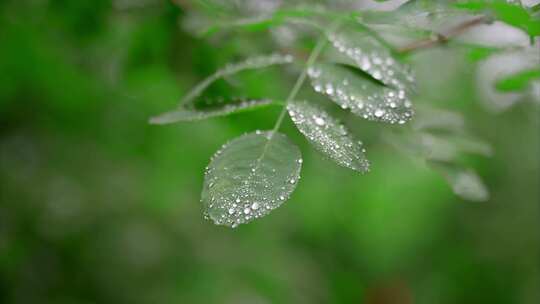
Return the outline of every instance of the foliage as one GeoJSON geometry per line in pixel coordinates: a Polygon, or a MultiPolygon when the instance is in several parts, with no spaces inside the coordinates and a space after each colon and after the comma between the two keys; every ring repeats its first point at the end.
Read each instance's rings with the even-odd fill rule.
{"type": "MultiPolygon", "coordinates": [[[[145,304],[166,303],[236,304],[241,303],[423,303],[538,304],[540,297],[540,204],[540,122],[537,79],[526,80],[522,90],[498,91],[496,83],[537,66],[525,49],[538,53],[522,30],[491,19],[443,42],[435,33],[447,34],[467,11],[459,9],[424,15],[420,9],[403,19],[393,9],[404,0],[376,2],[369,0],[298,1],[294,0],[203,0],[189,0],[95,0],[91,1],[41,0],[0,0],[0,258],[0,303],[86,304],[91,303],[145,304]],[[397,56],[413,69],[417,88],[411,98],[414,117],[402,126],[362,119],[313,90],[308,74],[294,101],[325,112],[346,128],[353,143],[361,139],[370,163],[370,173],[362,175],[320,157],[316,143],[299,131],[286,112],[280,130],[302,151],[302,177],[290,199],[270,215],[233,230],[202,220],[201,189],[208,160],[222,144],[257,129],[270,131],[319,34],[301,18],[262,28],[222,27],[209,36],[197,36],[210,25],[271,16],[274,12],[307,10],[314,22],[327,20],[322,15],[348,12],[397,49],[428,40],[432,45],[397,56]],[[294,63],[246,71],[216,80],[198,97],[193,107],[218,114],[222,103],[234,105],[253,100],[270,102],[253,111],[249,107],[237,114],[162,126],[146,124],[150,116],[170,110],[200,81],[227,65],[272,52],[293,55],[294,63]],[[491,193],[488,204],[463,203],[447,184],[437,161],[425,161],[428,156],[456,161],[460,169],[473,168],[491,193]],[[456,150],[440,140],[466,145],[456,150]],[[467,139],[490,144],[469,147],[467,139]],[[210,12],[212,3],[223,3],[218,11],[210,12]]],[[[381,85],[361,71],[327,42],[317,63],[343,67],[354,76],[381,85]]],[[[420,1],[428,8],[436,1],[420,1]]],[[[525,6],[537,1],[523,0],[525,6]]]]}
{"type": "MultiPolygon", "coordinates": [[[[285,163],[288,156],[270,155],[265,152],[274,148],[274,133],[279,139],[285,135],[277,133],[287,109],[298,129],[326,156],[342,166],[364,173],[369,169],[362,143],[355,140],[348,130],[332,115],[305,102],[294,101],[306,75],[310,78],[313,90],[360,118],[378,122],[403,125],[414,118],[414,100],[417,91],[414,76],[403,54],[446,42],[478,24],[498,20],[522,29],[533,39],[540,34],[540,21],[527,9],[518,4],[499,1],[463,1],[453,4],[436,1],[420,1],[412,0],[395,11],[382,15],[389,21],[393,19],[398,20],[389,26],[404,24],[409,33],[426,31],[417,19],[421,13],[436,16],[427,20],[428,24],[440,23],[458,17],[465,21],[444,33],[436,33],[405,46],[392,45],[369,21],[377,18],[359,11],[354,13],[322,7],[310,8],[306,6],[278,7],[271,13],[246,17],[230,15],[223,7],[217,9],[226,21],[211,22],[203,32],[208,36],[223,30],[237,30],[260,31],[297,23],[308,27],[308,37],[313,37],[320,31],[321,41],[313,50],[305,64],[300,64],[301,73],[273,129],[268,131],[258,157],[241,153],[240,145],[254,136],[244,135],[227,146],[237,154],[224,168],[211,166],[212,178],[207,176],[205,184],[225,183],[227,187],[210,191],[206,185],[203,191],[203,202],[210,217],[216,223],[234,227],[264,215],[276,207],[280,197],[288,197],[292,189],[283,188],[283,193],[265,193],[264,189],[279,188],[289,180],[298,181],[287,170],[275,171],[277,182],[272,182],[260,170],[269,170],[260,164],[279,157],[285,163]],[[250,216],[251,206],[260,204],[265,212],[250,216]],[[324,58],[319,58],[326,39],[334,49],[326,52],[324,58]],[[244,217],[237,217],[242,210],[246,211],[244,217]],[[221,211],[213,212],[216,207],[221,211]]],[[[448,180],[455,194],[467,200],[484,201],[490,198],[487,189],[474,171],[459,164],[458,154],[470,152],[490,155],[491,148],[487,144],[471,139],[464,139],[465,131],[460,128],[444,128],[444,135],[426,132],[432,123],[439,123],[439,114],[454,120],[462,118],[458,114],[434,113],[416,118],[417,129],[403,128],[408,135],[392,135],[409,137],[407,145],[448,180]]],[[[274,55],[270,57],[258,57],[225,67],[203,81],[187,94],[177,110],[152,118],[151,122],[160,124],[232,114],[238,111],[261,106],[261,102],[254,101],[238,103],[222,102],[210,112],[203,107],[195,108],[189,106],[215,80],[245,71],[281,64],[293,63],[292,55],[274,55]]],[[[528,69],[499,80],[495,87],[503,91],[522,90],[539,77],[537,71],[528,69]]],[[[471,59],[481,60],[489,56],[489,49],[470,43],[471,59]]],[[[298,157],[289,157],[288,162],[291,169],[298,157]]],[[[216,6],[212,8],[204,13],[213,14],[216,6]]]]}

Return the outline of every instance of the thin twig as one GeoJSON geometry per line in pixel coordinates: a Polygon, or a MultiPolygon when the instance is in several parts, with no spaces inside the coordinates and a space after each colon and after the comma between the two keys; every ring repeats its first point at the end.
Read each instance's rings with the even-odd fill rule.
{"type": "Polygon", "coordinates": [[[453,38],[462,34],[472,28],[481,24],[488,22],[490,20],[485,16],[480,16],[464,22],[456,26],[451,28],[444,33],[436,33],[430,37],[416,41],[402,47],[398,48],[398,53],[407,53],[421,49],[433,47],[447,42],[453,38]]]}

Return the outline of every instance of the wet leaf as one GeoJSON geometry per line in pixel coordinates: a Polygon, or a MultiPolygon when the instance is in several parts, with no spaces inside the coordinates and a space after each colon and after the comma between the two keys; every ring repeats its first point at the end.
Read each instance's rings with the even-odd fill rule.
{"type": "Polygon", "coordinates": [[[414,78],[409,68],[397,60],[392,54],[389,47],[373,36],[366,31],[361,31],[354,29],[347,27],[336,33],[329,35],[328,39],[337,50],[351,59],[357,67],[388,86],[403,90],[414,91],[414,78]]]}
{"type": "Polygon", "coordinates": [[[182,107],[182,109],[180,109],[165,113],[150,119],[150,124],[166,124],[184,121],[193,121],[202,120],[215,117],[226,116],[230,114],[252,110],[272,105],[273,101],[268,99],[240,99],[228,100],[222,99],[210,104],[206,104],[191,108],[182,107]]]}
{"type": "Polygon", "coordinates": [[[241,62],[233,64],[229,64],[208,77],[192,89],[180,102],[177,109],[161,114],[150,119],[150,123],[155,124],[164,124],[182,121],[200,120],[211,117],[228,115],[228,114],[244,110],[264,106],[271,103],[266,100],[251,100],[247,101],[241,99],[231,100],[226,104],[201,108],[197,108],[196,100],[200,99],[200,95],[213,83],[217,80],[246,70],[261,69],[275,65],[279,65],[291,63],[294,58],[290,55],[273,54],[271,55],[263,55],[249,58],[241,62]]]}
{"type": "Polygon", "coordinates": [[[249,58],[243,61],[236,63],[226,65],[224,68],[218,70],[213,74],[209,76],[192,89],[183,99],[181,103],[186,104],[196,99],[210,84],[219,79],[228,76],[247,70],[260,69],[276,65],[288,64],[292,62],[294,58],[290,55],[272,54],[270,55],[263,55],[249,58]]]}
{"type": "Polygon", "coordinates": [[[224,145],[213,157],[205,173],[204,186],[202,193],[202,201],[205,215],[212,220],[215,224],[235,227],[266,215],[286,201],[295,188],[300,177],[302,159],[299,149],[283,134],[268,131],[250,133],[239,137],[224,145]]]}
{"type": "Polygon", "coordinates": [[[345,127],[323,110],[306,102],[295,102],[288,105],[287,109],[292,120],[300,131],[311,143],[315,148],[340,165],[365,174],[369,169],[369,163],[365,156],[365,151],[362,146],[361,142],[354,140],[352,136],[345,127]]]}
{"type": "Polygon", "coordinates": [[[312,66],[308,70],[308,76],[310,77],[312,86],[315,91],[327,96],[332,100],[345,109],[350,109],[352,113],[369,120],[391,123],[397,123],[402,124],[411,119],[413,115],[412,104],[405,91],[391,88],[381,85],[375,83],[369,79],[362,78],[357,74],[341,65],[329,64],[317,64],[312,66]]]}

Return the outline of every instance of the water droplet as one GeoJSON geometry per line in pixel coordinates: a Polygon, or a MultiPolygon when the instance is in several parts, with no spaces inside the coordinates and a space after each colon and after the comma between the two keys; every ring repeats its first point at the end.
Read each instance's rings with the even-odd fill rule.
{"type": "Polygon", "coordinates": [[[326,94],[331,95],[333,95],[334,91],[334,89],[331,84],[327,84],[326,87],[326,91],[325,89],[326,94]]]}
{"type": "Polygon", "coordinates": [[[317,124],[319,126],[323,126],[325,125],[325,121],[322,117],[314,116],[313,118],[315,122],[315,124],[317,124]]]}

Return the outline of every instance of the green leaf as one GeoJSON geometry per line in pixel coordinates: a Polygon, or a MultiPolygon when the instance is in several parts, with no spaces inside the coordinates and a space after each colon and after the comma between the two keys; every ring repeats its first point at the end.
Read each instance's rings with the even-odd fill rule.
{"type": "Polygon", "coordinates": [[[328,97],[343,108],[352,110],[351,112],[365,119],[389,123],[397,123],[402,124],[411,119],[414,113],[412,109],[412,104],[404,90],[398,90],[374,83],[371,79],[363,78],[360,75],[341,65],[329,64],[317,64],[309,67],[308,72],[314,90],[328,97]]]}
{"type": "Polygon", "coordinates": [[[443,175],[452,188],[454,194],[465,200],[477,202],[480,202],[489,200],[489,191],[479,176],[473,170],[462,168],[462,167],[440,162],[430,162],[430,166],[443,175]]]}
{"type": "Polygon", "coordinates": [[[365,156],[365,151],[362,146],[361,142],[354,140],[352,136],[345,127],[323,110],[306,102],[295,102],[289,104],[287,107],[290,117],[300,131],[311,143],[316,149],[340,165],[362,173],[369,172],[369,163],[365,156]]]}
{"type": "Polygon", "coordinates": [[[398,61],[392,54],[390,48],[381,41],[367,31],[361,31],[350,27],[346,27],[339,31],[328,36],[329,40],[338,51],[352,60],[356,67],[360,69],[386,85],[397,89],[410,91],[414,91],[414,78],[409,68],[398,61]]]}
{"type": "Polygon", "coordinates": [[[189,108],[183,107],[180,109],[164,113],[158,116],[153,117],[149,120],[151,124],[166,124],[184,121],[196,121],[216,117],[229,115],[235,113],[258,109],[271,105],[274,101],[267,99],[236,99],[230,100],[222,99],[217,102],[210,104],[200,105],[194,108],[189,108]]]}
{"type": "Polygon", "coordinates": [[[265,14],[258,16],[243,18],[238,18],[238,16],[233,16],[228,20],[220,20],[203,30],[202,35],[207,36],[212,35],[223,30],[239,30],[253,32],[266,30],[283,24],[287,22],[308,24],[317,28],[325,28],[317,22],[314,21],[321,18],[326,19],[340,19],[347,18],[352,14],[349,12],[343,12],[331,11],[323,7],[306,5],[282,9],[279,9],[270,14],[265,14]]]}
{"type": "Polygon", "coordinates": [[[465,128],[465,122],[463,116],[459,113],[443,109],[433,108],[424,106],[422,107],[417,107],[415,117],[412,123],[413,128],[418,131],[435,131],[458,132],[463,132],[465,128]]]}
{"type": "Polygon", "coordinates": [[[455,4],[455,7],[462,9],[466,9],[475,12],[487,11],[493,14],[494,17],[508,24],[519,28],[525,31],[531,36],[536,36],[540,35],[540,19],[536,18],[525,8],[520,5],[505,2],[500,0],[486,1],[470,0],[472,1],[462,1],[455,4]]]}
{"type": "Polygon", "coordinates": [[[441,26],[449,20],[463,14],[449,5],[449,1],[425,0],[418,1],[416,0],[411,0],[402,5],[397,9],[392,11],[376,12],[366,12],[363,17],[365,16],[364,20],[371,24],[390,24],[402,27],[409,30],[417,30],[422,29],[430,31],[435,31],[439,30],[441,26]]]}
{"type": "Polygon", "coordinates": [[[240,72],[248,70],[256,70],[265,68],[276,65],[288,64],[292,62],[294,58],[290,55],[274,54],[269,55],[264,55],[252,57],[237,63],[230,63],[223,68],[218,70],[197,85],[182,99],[181,104],[187,104],[196,98],[215,81],[221,78],[233,75],[240,72]]]}
{"type": "Polygon", "coordinates": [[[464,134],[442,135],[419,132],[420,133],[406,134],[409,136],[399,136],[393,133],[385,133],[384,137],[387,142],[402,151],[413,156],[422,158],[432,168],[443,175],[452,188],[454,193],[463,199],[471,201],[486,201],[489,197],[489,192],[481,180],[473,170],[466,168],[460,165],[458,157],[463,153],[470,153],[488,156],[492,155],[492,150],[491,146],[483,142],[470,137],[464,134]]]}
{"type": "Polygon", "coordinates": [[[264,216],[280,206],[283,202],[287,200],[295,188],[299,179],[302,161],[300,151],[285,135],[271,131],[263,132],[256,131],[237,138],[226,144],[213,156],[205,174],[204,185],[202,193],[202,201],[205,215],[216,224],[234,227],[264,216]]]}
{"type": "Polygon", "coordinates": [[[496,53],[501,51],[500,49],[496,48],[482,46],[478,46],[468,45],[468,57],[471,61],[476,62],[483,60],[492,55],[496,53]]]}
{"type": "Polygon", "coordinates": [[[215,81],[221,78],[233,75],[242,71],[266,68],[270,66],[288,64],[294,61],[292,55],[272,54],[270,55],[263,55],[249,58],[243,61],[237,63],[229,64],[208,77],[197,85],[184,97],[180,103],[182,105],[188,104],[200,96],[203,91],[215,81]]]}
{"type": "Polygon", "coordinates": [[[166,124],[181,121],[189,121],[205,119],[211,117],[222,116],[241,111],[269,105],[271,102],[267,100],[251,100],[247,101],[241,99],[229,100],[229,103],[223,104],[219,103],[216,105],[197,108],[198,106],[195,102],[208,87],[217,80],[246,70],[261,69],[275,65],[279,65],[291,63],[294,58],[290,55],[272,54],[253,57],[247,59],[241,62],[229,64],[208,77],[197,85],[187,94],[183,98],[176,109],[151,118],[149,122],[152,124],[166,124]]]}
{"type": "Polygon", "coordinates": [[[525,70],[497,81],[496,86],[497,89],[506,92],[516,91],[520,91],[526,89],[529,85],[532,80],[540,79],[540,69],[536,68],[531,69],[525,70]]]}
{"type": "Polygon", "coordinates": [[[450,162],[455,162],[462,153],[471,154],[475,154],[490,157],[493,153],[492,147],[488,144],[484,142],[462,134],[458,135],[437,135],[429,133],[425,133],[421,132],[418,136],[422,154],[425,159],[432,160],[450,162]]]}
{"type": "Polygon", "coordinates": [[[277,16],[272,15],[271,17],[265,16],[260,16],[245,18],[237,18],[233,20],[229,21],[223,21],[214,24],[210,26],[198,35],[205,37],[211,36],[220,31],[225,30],[232,30],[230,29],[250,31],[254,32],[259,31],[266,30],[272,27],[278,26],[284,22],[284,18],[277,16]]]}

